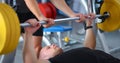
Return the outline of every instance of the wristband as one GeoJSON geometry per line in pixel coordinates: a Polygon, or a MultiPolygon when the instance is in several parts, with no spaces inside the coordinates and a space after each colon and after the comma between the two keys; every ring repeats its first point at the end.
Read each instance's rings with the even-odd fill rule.
{"type": "Polygon", "coordinates": [[[86,30],[94,27],[92,26],[89,26],[85,27],[85,31],[86,30]]]}

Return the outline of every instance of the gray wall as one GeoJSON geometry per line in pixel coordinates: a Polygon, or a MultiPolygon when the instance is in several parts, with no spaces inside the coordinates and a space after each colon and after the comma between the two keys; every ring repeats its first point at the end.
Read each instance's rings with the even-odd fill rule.
{"type": "Polygon", "coordinates": [[[3,1],[1,0],[0,0],[1,3],[3,1]]]}

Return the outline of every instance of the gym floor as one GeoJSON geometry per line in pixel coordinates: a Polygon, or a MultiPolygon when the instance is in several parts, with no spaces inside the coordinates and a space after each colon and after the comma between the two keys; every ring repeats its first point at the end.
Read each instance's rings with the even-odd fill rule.
{"type": "MultiPolygon", "coordinates": [[[[73,44],[69,45],[70,47],[65,49],[65,51],[68,50],[79,47],[83,47],[82,42],[83,44],[84,36],[86,34],[78,34],[78,31],[81,29],[82,25],[83,24],[79,24],[75,22],[73,22],[72,26],[73,24],[72,36],[70,37],[76,40],[80,41],[80,42],[73,44]]],[[[105,40],[108,45],[110,49],[118,47],[120,47],[120,38],[119,40],[120,36],[120,32],[118,29],[117,31],[111,32],[107,32],[103,33],[105,36],[106,40],[105,40]]],[[[18,46],[17,49],[14,63],[23,63],[22,56],[22,51],[23,41],[20,41],[18,46]]],[[[101,46],[101,41],[98,36],[98,34],[96,34],[97,43],[96,48],[96,49],[103,50],[104,50],[102,44],[101,46]]],[[[120,54],[119,56],[120,52],[120,50],[118,55],[117,53],[118,58],[120,58],[120,54]]],[[[60,16],[59,18],[64,18],[60,16]]]]}

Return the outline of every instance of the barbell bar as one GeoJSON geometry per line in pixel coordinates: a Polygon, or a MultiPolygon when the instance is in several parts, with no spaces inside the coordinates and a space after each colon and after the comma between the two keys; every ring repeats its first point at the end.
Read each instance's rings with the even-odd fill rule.
{"type": "MultiPolygon", "coordinates": [[[[81,18],[79,17],[72,17],[74,18],[69,18],[57,19],[54,20],[55,23],[59,22],[70,21],[79,20],[81,18]]],[[[95,18],[102,18],[100,19],[105,18],[106,18],[110,16],[110,15],[107,11],[104,15],[100,15],[100,14],[95,16],[95,18]]],[[[25,27],[32,26],[28,23],[24,23],[20,24],[21,27],[25,27]]],[[[38,23],[42,24],[46,24],[46,22],[45,21],[41,21],[38,23]]],[[[89,18],[91,16],[88,16],[88,20],[89,18]]],[[[97,23],[103,23],[101,22],[103,21],[99,22],[97,23]]]]}

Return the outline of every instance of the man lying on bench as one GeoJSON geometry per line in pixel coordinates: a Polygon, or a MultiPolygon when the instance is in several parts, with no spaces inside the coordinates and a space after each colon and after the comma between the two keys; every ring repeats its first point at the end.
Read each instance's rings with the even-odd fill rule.
{"type": "Polygon", "coordinates": [[[53,45],[43,47],[40,52],[39,58],[38,59],[34,50],[34,46],[32,40],[33,42],[32,38],[32,34],[42,25],[38,24],[38,22],[34,19],[28,20],[27,22],[31,24],[32,25],[32,27],[26,27],[25,30],[26,31],[25,34],[25,39],[23,51],[23,57],[24,63],[120,63],[120,60],[116,58],[115,58],[108,54],[104,52],[99,50],[95,50],[96,43],[96,39],[92,28],[92,22],[94,21],[95,15],[91,13],[92,14],[87,15],[91,17],[88,19],[86,18],[87,16],[84,17],[86,22],[86,32],[84,44],[84,47],[70,50],[66,52],[63,52],[62,49],[57,46],[58,45],[52,44],[53,45]],[[34,23],[32,24],[30,23],[34,23]]]}

